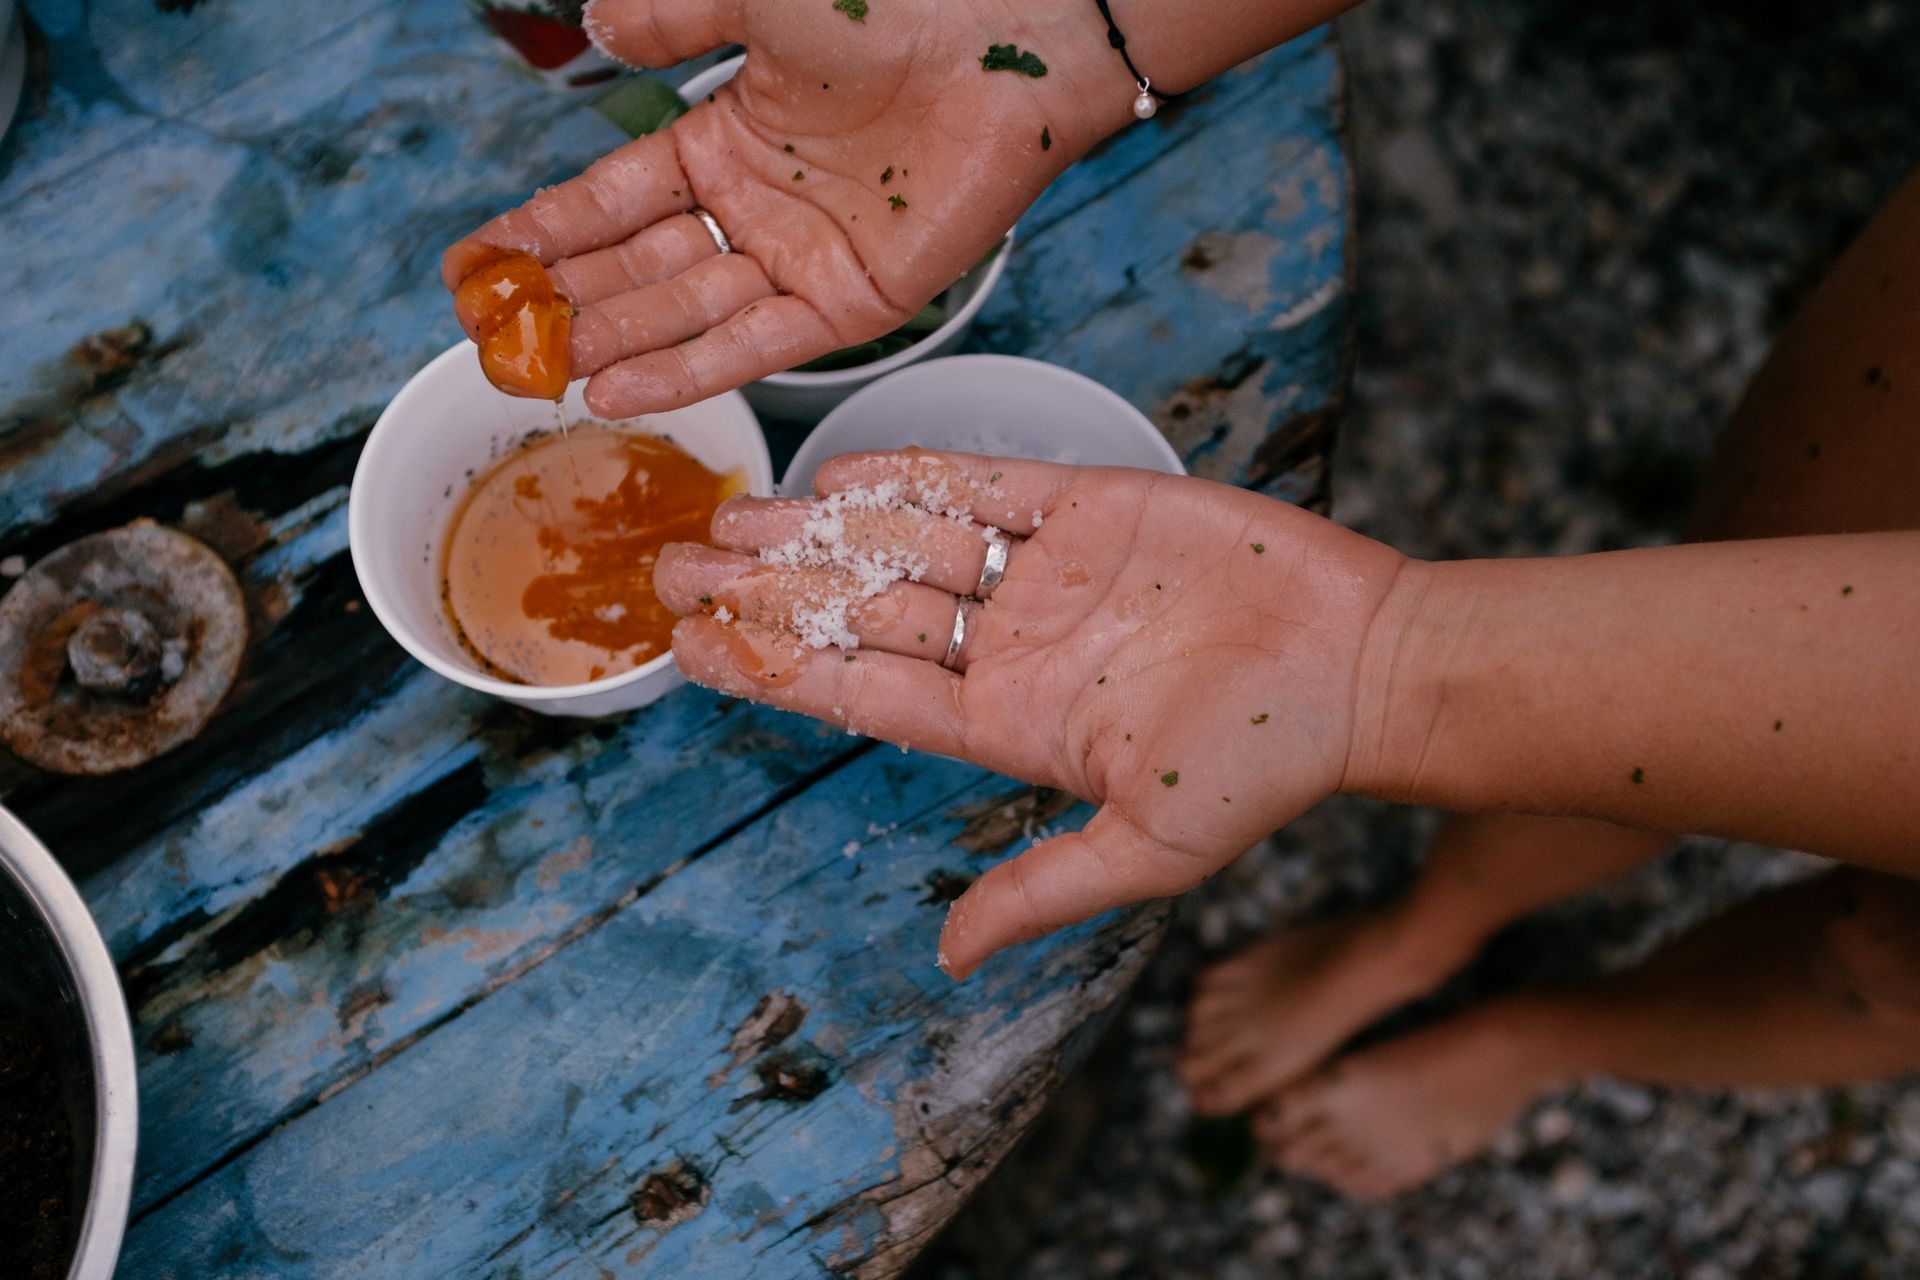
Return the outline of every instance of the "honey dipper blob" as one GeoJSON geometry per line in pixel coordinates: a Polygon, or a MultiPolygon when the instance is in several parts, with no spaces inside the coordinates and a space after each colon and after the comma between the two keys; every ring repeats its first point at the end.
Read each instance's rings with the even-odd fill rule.
{"type": "Polygon", "coordinates": [[[558,294],[545,267],[533,256],[519,251],[498,250],[472,268],[455,289],[456,316],[479,344],[482,369],[490,384],[510,395],[558,401],[563,397],[571,376],[570,330],[573,307],[558,294]]]}

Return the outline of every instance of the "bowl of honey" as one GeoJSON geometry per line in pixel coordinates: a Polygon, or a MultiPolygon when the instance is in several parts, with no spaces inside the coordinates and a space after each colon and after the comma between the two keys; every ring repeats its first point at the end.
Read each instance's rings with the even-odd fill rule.
{"type": "Polygon", "coordinates": [[[585,406],[579,381],[558,401],[507,396],[488,383],[475,345],[463,341],[436,358],[409,381],[378,419],[355,470],[349,505],[350,552],[367,602],[383,626],[412,656],[445,678],[535,711],[561,715],[600,716],[645,706],[682,682],[669,648],[674,616],[653,594],[651,569],[660,547],[671,541],[706,541],[713,510],[732,494],[772,494],[771,460],[758,421],[742,395],[731,392],[672,411],[623,421],[596,420],[585,406]]]}

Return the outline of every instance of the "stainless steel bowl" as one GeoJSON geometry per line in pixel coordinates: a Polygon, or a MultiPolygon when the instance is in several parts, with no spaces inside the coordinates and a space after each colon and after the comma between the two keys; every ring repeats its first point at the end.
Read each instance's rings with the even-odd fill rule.
{"type": "Polygon", "coordinates": [[[102,936],[73,884],[43,845],[12,815],[0,807],[0,995],[40,1021],[63,1088],[73,1134],[75,1203],[84,1206],[68,1280],[108,1280],[114,1270],[128,1216],[137,1141],[137,1106],[134,1050],[123,991],[102,936]]]}

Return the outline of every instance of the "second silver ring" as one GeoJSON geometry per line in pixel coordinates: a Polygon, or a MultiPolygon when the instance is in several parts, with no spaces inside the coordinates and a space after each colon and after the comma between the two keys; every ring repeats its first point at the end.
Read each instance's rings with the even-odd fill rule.
{"type": "Polygon", "coordinates": [[[733,249],[729,239],[717,220],[710,212],[699,206],[695,206],[687,211],[703,224],[713,240],[719,253],[723,255],[732,253],[733,249]]]}
{"type": "Polygon", "coordinates": [[[975,601],[963,599],[958,604],[948,644],[940,663],[942,667],[952,670],[965,641],[969,616],[977,606],[975,601]]]}
{"type": "Polygon", "coordinates": [[[997,530],[990,530],[984,535],[988,548],[979,581],[972,594],[976,599],[987,600],[1004,578],[1009,559],[1011,540],[1007,535],[997,530]]]}

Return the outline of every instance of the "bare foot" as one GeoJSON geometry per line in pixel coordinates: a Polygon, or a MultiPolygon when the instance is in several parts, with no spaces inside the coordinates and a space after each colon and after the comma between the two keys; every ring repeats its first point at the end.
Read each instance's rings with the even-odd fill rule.
{"type": "Polygon", "coordinates": [[[1429,991],[1463,961],[1471,948],[1447,947],[1411,928],[1403,906],[1377,913],[1282,929],[1204,971],[1196,985],[1179,1071],[1200,1114],[1222,1115],[1244,1110],[1310,1071],[1357,1031],[1390,1010],[1429,991]]]}
{"type": "Polygon", "coordinates": [[[1359,1199],[1381,1199],[1421,1185],[1449,1166],[1482,1152],[1520,1108],[1557,1082],[1540,1045],[1519,1030],[1505,1003],[1486,1007],[1340,1059],[1275,1096],[1255,1119],[1255,1133],[1279,1165],[1359,1199]]]}

